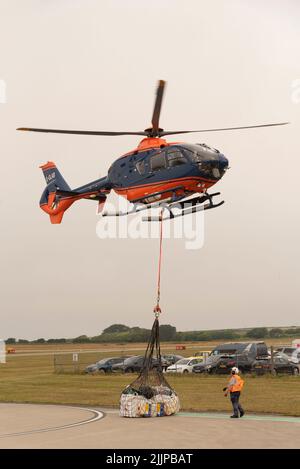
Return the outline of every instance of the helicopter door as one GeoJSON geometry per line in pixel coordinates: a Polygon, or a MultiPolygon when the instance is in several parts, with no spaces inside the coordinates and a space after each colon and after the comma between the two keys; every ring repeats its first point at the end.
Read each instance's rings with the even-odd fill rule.
{"type": "Polygon", "coordinates": [[[167,154],[168,165],[170,169],[171,168],[177,167],[185,164],[189,162],[188,158],[177,148],[169,148],[167,154]]]}
{"type": "Polygon", "coordinates": [[[156,173],[161,171],[166,170],[167,166],[166,160],[166,156],[165,151],[162,151],[150,157],[150,173],[156,173]]]}

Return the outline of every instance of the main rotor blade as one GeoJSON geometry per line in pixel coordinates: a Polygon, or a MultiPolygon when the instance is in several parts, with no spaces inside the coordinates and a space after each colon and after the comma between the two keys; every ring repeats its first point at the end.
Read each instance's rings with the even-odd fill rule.
{"type": "Polygon", "coordinates": [[[257,125],[249,126],[232,127],[224,128],[204,129],[191,131],[164,131],[160,132],[160,136],[170,135],[179,134],[191,133],[204,132],[211,132],[220,131],[237,130],[255,128],[266,127],[279,126],[289,124],[289,122],[284,122],[282,123],[274,123],[257,125]]]}
{"type": "Polygon", "coordinates": [[[166,82],[163,80],[158,81],[158,85],[156,93],[156,97],[152,118],[152,124],[153,136],[158,136],[159,130],[159,119],[160,115],[163,96],[166,82]]]}
{"type": "Polygon", "coordinates": [[[121,132],[99,131],[88,131],[66,130],[50,129],[32,128],[28,128],[22,127],[17,129],[17,130],[24,131],[31,131],[35,132],[52,133],[67,134],[88,135],[109,136],[130,135],[136,135],[147,136],[147,132],[143,131],[137,132],[121,132]]]}

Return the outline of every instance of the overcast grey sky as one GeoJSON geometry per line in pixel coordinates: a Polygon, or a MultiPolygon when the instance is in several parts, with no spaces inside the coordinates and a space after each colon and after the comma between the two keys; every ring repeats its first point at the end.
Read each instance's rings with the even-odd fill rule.
{"type": "Polygon", "coordinates": [[[67,212],[61,225],[51,225],[38,204],[44,181],[39,165],[49,160],[54,160],[70,185],[76,187],[104,175],[115,158],[135,147],[138,142],[136,137],[95,137],[17,133],[14,128],[22,126],[99,130],[137,130],[146,128],[151,118],[156,80],[164,79],[168,81],[161,118],[162,127],[193,129],[291,120],[291,125],[285,127],[183,136],[186,142],[203,141],[221,150],[229,159],[231,168],[217,186],[226,202],[224,206],[205,215],[205,247],[196,251],[186,251],[183,240],[166,240],[162,278],[162,323],[171,323],[181,330],[280,325],[299,325],[299,199],[300,156],[299,129],[300,94],[294,88],[300,78],[300,2],[296,0],[181,0],[0,0],[0,80],[6,81],[7,103],[0,104],[1,166],[1,320],[0,337],[70,337],[82,334],[95,335],[114,322],[150,328],[155,295],[158,240],[100,240],[97,236],[95,206],[87,201],[78,202],[67,212]]]}

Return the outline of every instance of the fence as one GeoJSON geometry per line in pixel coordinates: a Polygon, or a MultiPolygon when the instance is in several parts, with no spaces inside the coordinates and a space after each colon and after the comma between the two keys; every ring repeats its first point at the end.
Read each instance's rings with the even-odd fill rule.
{"type": "Polygon", "coordinates": [[[107,353],[106,354],[99,352],[81,351],[75,352],[55,354],[54,357],[54,373],[71,374],[80,374],[85,373],[86,368],[90,365],[94,364],[102,359],[111,357],[115,356],[127,358],[128,354],[126,356],[124,351],[121,351],[117,354],[112,353],[109,357],[107,353]]]}

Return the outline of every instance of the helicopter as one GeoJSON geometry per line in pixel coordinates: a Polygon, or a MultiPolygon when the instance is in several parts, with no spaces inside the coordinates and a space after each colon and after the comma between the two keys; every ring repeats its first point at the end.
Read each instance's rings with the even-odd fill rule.
{"type": "MultiPolygon", "coordinates": [[[[229,162],[225,155],[218,150],[203,143],[194,144],[179,142],[167,142],[164,137],[177,134],[236,130],[284,125],[288,122],[221,128],[193,130],[166,131],[159,126],[161,108],[166,82],[159,79],[156,91],[156,97],[151,122],[152,126],[142,131],[91,131],[48,129],[39,128],[21,127],[16,130],[26,131],[82,135],[107,136],[135,135],[144,137],[136,148],[118,158],[110,167],[107,175],[77,188],[71,189],[56,166],[54,162],[49,161],[41,166],[46,182],[46,187],[43,192],[40,201],[40,208],[49,215],[52,224],[60,224],[65,211],[77,200],[84,199],[98,201],[98,212],[105,216],[122,216],[157,207],[164,207],[167,211],[167,217],[172,219],[178,216],[182,216],[199,211],[219,207],[224,201],[214,203],[214,197],[220,195],[219,192],[210,194],[206,191],[223,177],[229,167],[229,162]],[[108,195],[112,190],[129,201],[132,207],[129,211],[110,213],[103,210],[108,195]]],[[[158,221],[159,217],[147,216],[145,221],[158,221]]]]}

